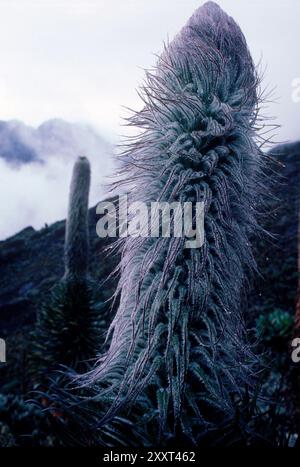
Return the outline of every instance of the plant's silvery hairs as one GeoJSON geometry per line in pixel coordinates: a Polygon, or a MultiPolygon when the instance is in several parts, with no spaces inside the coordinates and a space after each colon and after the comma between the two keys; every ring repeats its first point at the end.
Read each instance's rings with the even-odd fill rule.
{"type": "Polygon", "coordinates": [[[232,418],[244,387],[250,383],[256,360],[248,346],[241,306],[241,297],[248,280],[249,272],[255,267],[251,247],[251,237],[258,230],[257,215],[263,183],[263,156],[257,145],[255,124],[258,110],[257,75],[242,32],[235,22],[214,3],[208,2],[196,11],[182,30],[164,51],[154,72],[148,72],[141,94],[145,104],[143,110],[133,115],[128,123],[142,130],[123,152],[123,181],[117,184],[130,187],[130,202],[203,202],[205,239],[201,248],[185,248],[185,238],[127,238],[122,241],[119,284],[120,304],[110,329],[111,344],[106,354],[100,359],[92,372],[85,376],[85,384],[96,385],[98,396],[108,407],[100,421],[105,424],[124,408],[142,407],[143,414],[147,412],[147,402],[157,390],[157,411],[163,431],[171,419],[192,437],[196,434],[192,428],[194,423],[203,428],[220,422],[220,413],[232,418]]]}
{"type": "Polygon", "coordinates": [[[88,213],[88,204],[91,174],[90,163],[86,157],[79,157],[74,165],[70,190],[68,216],[66,224],[65,253],[65,278],[72,279],[85,279],[87,273],[89,257],[88,213]]]}

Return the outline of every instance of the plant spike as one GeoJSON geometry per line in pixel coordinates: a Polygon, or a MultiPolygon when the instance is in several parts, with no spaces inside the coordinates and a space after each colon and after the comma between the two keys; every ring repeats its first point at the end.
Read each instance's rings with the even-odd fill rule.
{"type": "MultiPolygon", "coordinates": [[[[257,142],[256,119],[258,112],[258,77],[244,37],[236,23],[213,2],[208,2],[196,11],[182,30],[164,51],[153,73],[148,72],[143,90],[144,108],[130,118],[129,124],[141,130],[135,141],[124,151],[124,182],[130,192],[129,202],[142,201],[148,205],[155,201],[205,202],[205,242],[201,248],[186,249],[184,238],[126,237],[121,246],[120,279],[117,292],[120,296],[120,305],[110,328],[111,343],[107,352],[84,378],[83,383],[95,389],[97,400],[103,402],[99,409],[98,427],[109,427],[119,414],[131,414],[132,419],[142,424],[141,417],[133,414],[148,414],[158,418],[162,439],[178,435],[178,430],[197,443],[202,435],[230,423],[244,424],[238,413],[251,390],[259,361],[253,354],[247,338],[242,299],[255,265],[251,245],[252,237],[260,231],[258,217],[264,185],[264,157],[257,142]]],[[[150,442],[154,443],[158,433],[154,429],[150,442]]]]}
{"type": "Polygon", "coordinates": [[[74,166],[70,190],[69,199],[68,217],[66,224],[65,247],[65,278],[69,280],[75,279],[80,280],[86,279],[88,270],[89,252],[88,212],[88,203],[90,184],[91,173],[90,168],[90,163],[86,157],[79,157],[74,166]]]}
{"type": "Polygon", "coordinates": [[[95,283],[88,274],[89,258],[89,247],[88,202],[90,183],[90,163],[86,157],[79,157],[74,166],[70,190],[68,216],[66,223],[65,248],[65,273],[59,282],[55,284],[49,295],[44,301],[39,310],[37,318],[37,325],[34,336],[35,344],[33,359],[33,369],[35,373],[49,375],[58,365],[63,364],[80,371],[86,371],[91,364],[88,360],[95,359],[103,341],[103,333],[106,328],[104,321],[107,317],[102,314],[103,305],[95,306],[95,283]]]}

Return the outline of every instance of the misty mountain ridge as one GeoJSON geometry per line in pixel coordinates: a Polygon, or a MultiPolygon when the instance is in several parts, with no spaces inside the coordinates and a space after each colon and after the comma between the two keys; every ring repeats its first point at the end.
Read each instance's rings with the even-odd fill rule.
{"type": "Polygon", "coordinates": [[[52,156],[59,156],[65,159],[73,158],[81,154],[85,155],[89,155],[92,159],[100,154],[107,153],[111,153],[112,149],[110,144],[103,139],[92,127],[86,124],[75,123],[71,123],[61,119],[51,119],[44,122],[36,128],[25,124],[19,120],[4,121],[0,121],[0,157],[10,164],[17,165],[35,162],[41,162],[52,156]]]}
{"type": "Polygon", "coordinates": [[[90,196],[90,204],[95,205],[104,195],[105,189],[104,185],[112,171],[113,163],[113,146],[102,137],[97,131],[87,124],[83,123],[72,123],[59,119],[52,119],[44,122],[36,128],[27,125],[20,121],[0,121],[0,215],[1,219],[0,230],[0,239],[7,238],[29,225],[37,229],[41,228],[45,223],[52,223],[59,219],[63,219],[66,213],[68,194],[68,184],[74,161],[79,156],[87,156],[92,166],[92,178],[90,196]]]}

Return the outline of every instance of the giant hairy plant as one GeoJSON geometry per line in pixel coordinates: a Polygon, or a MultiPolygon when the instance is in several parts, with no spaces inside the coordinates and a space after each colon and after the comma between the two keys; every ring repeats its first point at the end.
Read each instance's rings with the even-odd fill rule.
{"type": "Polygon", "coordinates": [[[65,248],[64,256],[65,260],[65,273],[63,277],[54,287],[50,295],[39,310],[35,335],[35,342],[34,357],[38,370],[48,373],[60,364],[65,364],[77,369],[88,369],[87,360],[96,357],[101,339],[101,322],[98,310],[94,302],[93,289],[94,285],[88,274],[89,239],[88,226],[88,201],[90,182],[90,164],[86,157],[80,157],[74,165],[69,200],[69,209],[66,225],[65,248]]]}
{"type": "Polygon", "coordinates": [[[257,361],[248,342],[242,303],[243,294],[255,264],[252,254],[251,239],[259,229],[257,220],[263,181],[263,157],[257,141],[256,128],[258,108],[258,78],[242,32],[235,22],[214,3],[209,2],[196,11],[182,30],[164,51],[153,72],[148,72],[141,94],[145,107],[130,118],[129,124],[139,129],[138,135],[126,148],[123,155],[123,182],[118,181],[118,187],[129,187],[129,202],[142,201],[148,205],[152,202],[205,202],[205,241],[201,248],[185,249],[185,238],[126,237],[121,243],[120,279],[117,292],[120,296],[120,305],[110,328],[111,345],[92,371],[85,376],[84,383],[95,389],[99,407],[97,426],[104,428],[119,423],[117,416],[127,414],[138,424],[150,424],[159,419],[159,431],[150,429],[148,443],[187,436],[190,441],[199,442],[202,435],[218,428],[245,423],[239,413],[254,384],[257,361]]]}

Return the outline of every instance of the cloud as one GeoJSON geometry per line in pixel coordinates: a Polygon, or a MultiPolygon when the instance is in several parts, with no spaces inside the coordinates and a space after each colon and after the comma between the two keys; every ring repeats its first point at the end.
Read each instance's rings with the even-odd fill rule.
{"type": "MultiPolygon", "coordinates": [[[[155,54],[162,50],[163,42],[174,37],[202,0],[152,0],[116,0],[109,2],[102,0],[63,0],[59,1],[3,0],[1,4],[0,51],[1,68],[0,79],[0,118],[7,120],[17,118],[36,126],[55,115],[70,121],[86,121],[105,131],[117,140],[116,133],[127,133],[128,129],[120,128],[121,117],[127,114],[121,107],[140,108],[141,103],[135,90],[144,78],[144,68],[151,68],[156,62],[155,54]]],[[[219,0],[218,2],[241,26],[255,62],[262,58],[263,67],[267,65],[263,86],[276,87],[275,96],[280,104],[270,103],[268,114],[278,116],[276,122],[283,125],[278,131],[277,140],[299,139],[299,115],[300,103],[296,103],[292,98],[294,80],[300,77],[297,43],[300,39],[299,19],[300,5],[299,0],[258,0],[239,2],[235,0],[219,0]]],[[[0,236],[10,235],[18,229],[30,224],[38,228],[45,222],[65,216],[67,186],[72,167],[73,153],[80,150],[80,141],[88,142],[86,154],[92,161],[92,183],[91,202],[102,197],[103,191],[100,186],[111,166],[110,149],[103,146],[93,154],[92,138],[81,136],[80,129],[74,127],[72,139],[77,141],[74,147],[67,141],[62,152],[62,145],[56,150],[47,151],[46,145],[42,150],[42,158],[46,161],[43,170],[36,164],[19,168],[18,184],[14,178],[14,169],[1,160],[0,210],[2,214],[0,236]],[[47,193],[46,205],[41,209],[39,198],[43,197],[43,193],[47,193]],[[15,210],[21,205],[24,213],[15,210]],[[39,184],[38,173],[44,182],[39,184]]],[[[34,133],[34,147],[39,144],[34,133]]],[[[29,141],[31,136],[25,132],[29,141]]]]}
{"type": "MultiPolygon", "coordinates": [[[[46,223],[50,223],[66,217],[69,187],[73,165],[78,155],[84,155],[88,157],[91,163],[92,171],[92,178],[90,198],[90,205],[96,204],[104,195],[103,185],[111,171],[112,165],[112,147],[101,138],[92,128],[82,125],[74,125],[58,120],[52,120],[43,124],[36,129],[26,126],[19,122],[14,126],[15,132],[10,132],[11,140],[4,141],[7,149],[13,140],[13,147],[20,149],[13,159],[0,157],[0,238],[3,239],[30,225],[37,229],[41,228],[46,223]],[[22,156],[25,142],[32,150],[36,157],[29,162],[24,163],[22,156]]],[[[0,156],[2,144],[0,138],[0,156]]]]}
{"type": "MultiPolygon", "coordinates": [[[[123,114],[122,105],[132,108],[140,107],[140,103],[135,90],[144,78],[143,68],[151,67],[156,61],[154,54],[161,52],[163,42],[174,37],[193,12],[205,0],[154,0],[150,2],[145,0],[63,0],[57,1],[1,0],[0,53],[1,66],[0,81],[0,118],[7,120],[16,117],[35,125],[54,116],[74,121],[85,120],[110,133],[123,132],[119,125],[123,114]]],[[[292,81],[300,76],[297,44],[300,39],[299,17],[300,5],[299,0],[251,0],[240,2],[233,0],[218,0],[219,5],[239,22],[256,63],[262,58],[263,65],[267,65],[263,86],[278,87],[275,96],[279,98],[280,105],[270,103],[270,114],[279,116],[277,121],[284,126],[279,131],[280,140],[298,138],[299,105],[292,101],[292,81]]]]}

